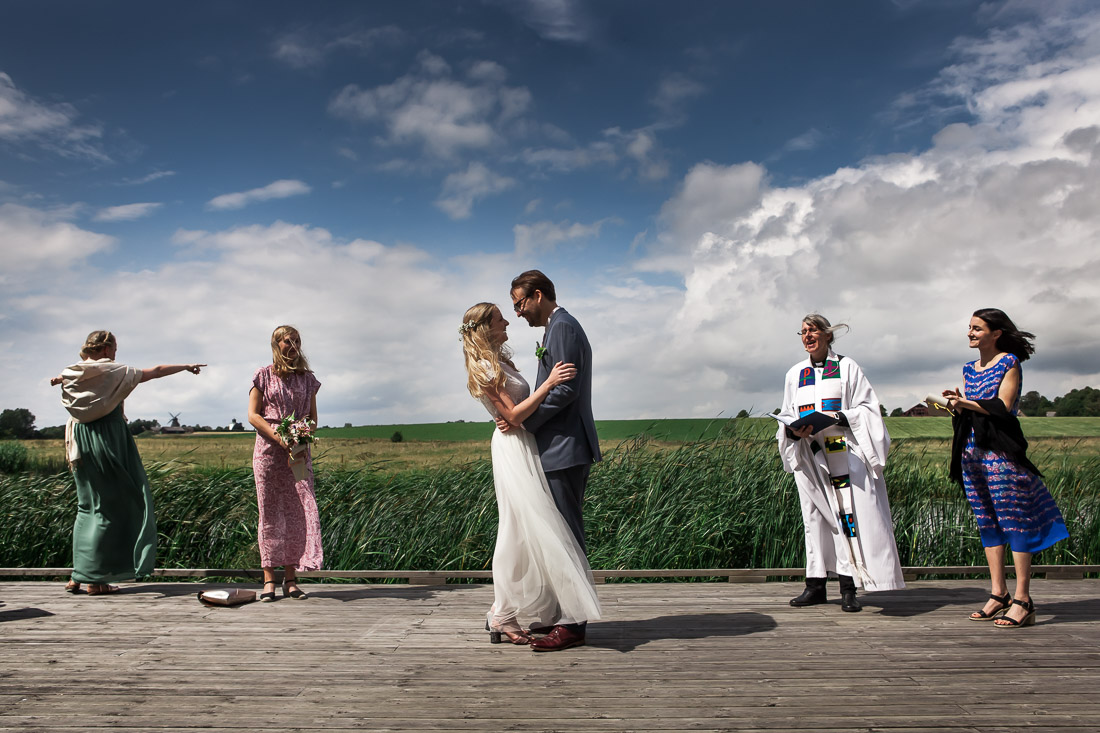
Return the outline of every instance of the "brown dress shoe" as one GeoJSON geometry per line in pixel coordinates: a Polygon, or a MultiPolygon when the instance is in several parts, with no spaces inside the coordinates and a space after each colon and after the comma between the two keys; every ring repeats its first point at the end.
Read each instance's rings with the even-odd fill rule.
{"type": "Polygon", "coordinates": [[[530,644],[532,650],[537,652],[558,651],[585,644],[585,636],[558,624],[545,637],[532,640],[530,644]]]}

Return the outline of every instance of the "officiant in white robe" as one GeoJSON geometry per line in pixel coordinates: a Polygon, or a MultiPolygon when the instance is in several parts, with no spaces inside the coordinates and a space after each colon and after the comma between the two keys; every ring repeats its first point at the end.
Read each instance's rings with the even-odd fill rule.
{"type": "Polygon", "coordinates": [[[787,371],[781,417],[788,422],[816,411],[838,418],[839,423],[812,434],[809,427],[793,430],[780,423],[777,438],[784,468],[795,476],[804,521],[806,549],[806,590],[790,604],[796,607],[826,603],[825,580],[832,575],[839,576],[843,610],[862,610],[855,596],[856,586],[873,591],[904,588],[887,492],[883,476],[890,439],[881,415],[879,400],[858,364],[850,358],[838,355],[831,349],[835,331],[846,324],[831,325],[822,315],[810,314],[803,321],[800,336],[809,357],[787,371]]]}

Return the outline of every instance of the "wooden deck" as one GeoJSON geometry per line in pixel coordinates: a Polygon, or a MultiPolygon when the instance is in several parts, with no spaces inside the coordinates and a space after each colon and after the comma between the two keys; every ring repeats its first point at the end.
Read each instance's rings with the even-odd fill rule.
{"type": "Polygon", "coordinates": [[[719,730],[906,731],[949,730],[970,732],[1100,730],[1100,580],[1033,580],[1039,613],[1036,627],[1009,631],[965,619],[986,598],[988,580],[916,581],[905,591],[862,595],[864,613],[844,614],[836,603],[799,610],[786,605],[802,583],[610,584],[598,588],[606,618],[589,626],[589,646],[539,655],[525,647],[489,644],[481,619],[492,598],[491,585],[307,585],[313,599],[227,608],[206,608],[195,600],[195,592],[212,584],[168,583],[130,584],[111,597],[69,596],[58,583],[0,582],[0,730],[206,730],[567,731],[702,731],[719,730]]]}

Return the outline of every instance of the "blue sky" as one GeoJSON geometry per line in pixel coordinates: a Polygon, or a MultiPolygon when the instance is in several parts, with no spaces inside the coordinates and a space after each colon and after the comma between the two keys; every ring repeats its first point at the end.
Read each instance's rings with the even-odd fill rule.
{"type": "MultiPolygon", "coordinates": [[[[45,1],[7,4],[0,34],[0,348],[10,379],[0,390],[0,407],[29,406],[43,426],[65,419],[47,379],[72,360],[85,332],[106,327],[119,334],[121,359],[139,366],[197,360],[211,363],[210,372],[141,386],[128,403],[128,415],[220,425],[242,418],[251,372],[270,358],[266,339],[276,324],[296,323],[320,379],[322,424],[478,420],[481,408],[466,395],[455,329],[465,307],[481,300],[505,301],[511,275],[538,266],[559,284],[559,301],[582,320],[595,346],[598,418],[709,416],[777,407],[783,371],[801,354],[794,335],[801,315],[814,309],[853,327],[837,346],[864,365],[886,405],[908,407],[929,391],[957,383],[968,314],[977,307],[1001,306],[1041,339],[1024,384],[1052,396],[1096,380],[1096,338],[1078,331],[1097,311],[1094,287],[1100,79],[1100,11],[1084,3],[870,2],[517,2],[80,4],[45,1]]],[[[509,330],[522,369],[540,333],[518,321],[509,330]]]]}

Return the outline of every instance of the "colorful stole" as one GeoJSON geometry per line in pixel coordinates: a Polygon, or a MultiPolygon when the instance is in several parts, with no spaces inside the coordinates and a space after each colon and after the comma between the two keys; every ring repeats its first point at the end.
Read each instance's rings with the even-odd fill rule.
{"type": "MultiPolygon", "coordinates": [[[[836,500],[832,505],[838,509],[840,527],[846,538],[852,564],[864,582],[870,582],[870,577],[866,570],[859,543],[856,539],[858,535],[849,471],[849,454],[843,427],[833,426],[819,432],[810,440],[822,441],[813,445],[815,454],[823,447],[830,480],[836,500]]],[[[827,359],[822,368],[816,368],[811,364],[801,369],[795,399],[798,412],[800,418],[815,411],[824,412],[837,412],[841,410],[844,387],[839,364],[841,357],[827,359]]]]}

